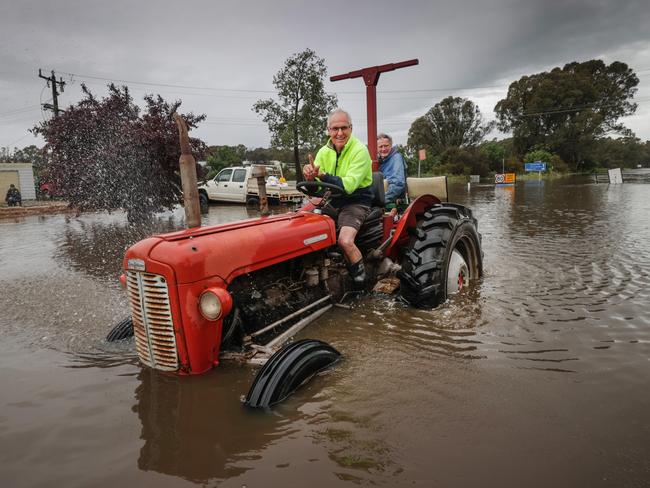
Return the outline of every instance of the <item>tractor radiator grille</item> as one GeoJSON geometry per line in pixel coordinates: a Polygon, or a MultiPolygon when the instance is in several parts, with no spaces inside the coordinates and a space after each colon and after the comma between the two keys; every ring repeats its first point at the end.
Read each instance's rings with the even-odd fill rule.
{"type": "Polygon", "coordinates": [[[166,280],[163,276],[147,273],[127,271],[127,291],[131,306],[133,326],[137,352],[141,361],[152,368],[167,371],[174,371],[178,369],[178,358],[171,310],[166,280]]]}

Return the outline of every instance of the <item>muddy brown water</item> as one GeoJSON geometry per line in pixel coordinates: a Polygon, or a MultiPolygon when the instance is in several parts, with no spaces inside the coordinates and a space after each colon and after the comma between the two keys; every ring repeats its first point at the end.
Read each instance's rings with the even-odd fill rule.
{"type": "MultiPolygon", "coordinates": [[[[178,379],[140,366],[131,343],[108,344],[102,339],[113,324],[127,314],[126,301],[117,280],[124,248],[151,233],[175,229],[181,225],[181,212],[170,213],[146,229],[128,229],[123,215],[42,216],[0,220],[0,487],[225,486],[299,486],[322,487],[353,485],[471,487],[647,487],[650,481],[650,184],[599,185],[577,180],[519,182],[516,187],[451,186],[451,200],[471,206],[480,223],[485,257],[485,278],[468,292],[433,310],[414,310],[393,299],[367,296],[350,311],[335,308],[301,334],[328,341],[344,354],[345,360],[269,413],[249,412],[240,403],[254,376],[255,368],[227,363],[204,376],[178,379]]],[[[213,223],[255,217],[255,212],[236,206],[212,206],[204,222],[213,223]]]]}

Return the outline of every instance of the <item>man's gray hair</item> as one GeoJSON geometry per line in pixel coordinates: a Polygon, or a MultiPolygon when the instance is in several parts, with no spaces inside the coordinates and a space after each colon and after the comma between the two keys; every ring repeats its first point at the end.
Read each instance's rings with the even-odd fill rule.
{"type": "Polygon", "coordinates": [[[346,117],[349,125],[352,126],[352,122],[350,114],[346,111],[339,107],[338,107],[333,110],[333,111],[329,113],[327,120],[327,126],[329,129],[330,122],[332,118],[336,115],[340,113],[345,114],[346,117]]]}
{"type": "Polygon", "coordinates": [[[392,137],[384,133],[379,133],[377,136],[377,140],[382,139],[387,139],[390,143],[392,147],[393,141],[392,137]]]}

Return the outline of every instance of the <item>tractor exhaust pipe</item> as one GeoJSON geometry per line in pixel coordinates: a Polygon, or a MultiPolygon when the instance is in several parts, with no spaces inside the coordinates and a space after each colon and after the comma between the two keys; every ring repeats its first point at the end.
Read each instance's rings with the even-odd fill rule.
{"type": "Polygon", "coordinates": [[[186,123],[178,113],[173,113],[174,119],[178,128],[181,151],[181,155],[179,159],[179,164],[185,214],[186,228],[200,227],[201,221],[196,169],[196,162],[191,153],[189,142],[188,131],[186,123]]]}

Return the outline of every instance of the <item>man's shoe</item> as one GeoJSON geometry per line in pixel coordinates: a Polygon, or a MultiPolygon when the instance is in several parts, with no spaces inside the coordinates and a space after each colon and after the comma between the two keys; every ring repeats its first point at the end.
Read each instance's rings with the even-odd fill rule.
{"type": "Polygon", "coordinates": [[[348,271],[353,282],[354,288],[363,288],[365,284],[366,278],[365,267],[362,258],[357,263],[348,265],[348,271]]]}

